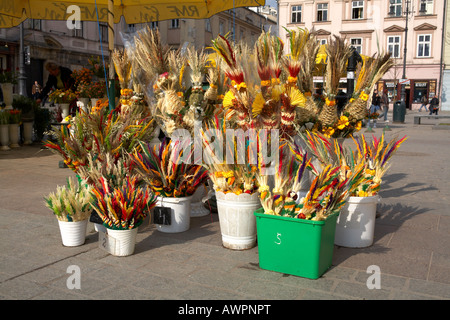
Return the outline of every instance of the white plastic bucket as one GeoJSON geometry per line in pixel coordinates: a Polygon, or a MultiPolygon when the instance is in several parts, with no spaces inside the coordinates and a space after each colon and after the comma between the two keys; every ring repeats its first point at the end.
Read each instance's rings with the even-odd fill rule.
{"type": "MultiPolygon", "coordinates": [[[[138,228],[129,229],[123,230],[116,230],[107,228],[107,233],[109,238],[113,238],[114,245],[111,249],[111,254],[115,256],[128,256],[133,254],[135,249],[136,239],[138,228]]],[[[110,244],[113,241],[109,240],[110,244]]]]}
{"type": "Polygon", "coordinates": [[[182,197],[178,198],[172,197],[158,197],[156,207],[170,208],[171,213],[170,220],[170,224],[167,225],[155,223],[157,230],[162,232],[169,233],[176,233],[183,232],[189,230],[190,226],[190,216],[191,202],[192,196],[187,197],[182,197]]]}
{"type": "Polygon", "coordinates": [[[373,244],[376,214],[376,208],[379,197],[377,196],[365,197],[349,197],[346,204],[339,215],[337,221],[335,236],[335,244],[343,247],[360,248],[367,247],[373,244]]]}
{"type": "Polygon", "coordinates": [[[250,194],[243,193],[239,195],[232,193],[225,194],[219,191],[216,191],[217,206],[222,239],[222,243],[225,248],[236,250],[242,250],[249,249],[255,246],[257,233],[256,228],[256,220],[254,213],[257,209],[261,208],[261,205],[258,193],[250,194]]]}
{"type": "Polygon", "coordinates": [[[87,227],[88,220],[77,221],[75,222],[70,222],[62,221],[58,220],[62,241],[62,245],[71,247],[83,245],[85,242],[87,227]]]}
{"type": "Polygon", "coordinates": [[[207,215],[211,212],[209,210],[205,208],[203,201],[205,197],[206,197],[208,193],[207,191],[208,191],[205,185],[200,185],[197,189],[193,195],[191,201],[191,206],[190,213],[191,217],[202,217],[207,215]]]}
{"type": "Polygon", "coordinates": [[[94,222],[94,227],[96,232],[101,232],[106,233],[107,231],[106,232],[106,228],[103,224],[95,223],[94,222]]]}

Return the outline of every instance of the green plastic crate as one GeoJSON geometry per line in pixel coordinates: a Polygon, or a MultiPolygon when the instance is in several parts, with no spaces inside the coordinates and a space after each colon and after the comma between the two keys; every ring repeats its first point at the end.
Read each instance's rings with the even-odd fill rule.
{"type": "Polygon", "coordinates": [[[315,221],[276,216],[265,214],[262,208],[253,213],[256,217],[259,260],[259,264],[262,269],[294,275],[312,279],[316,279],[325,273],[332,263],[335,232],[338,213],[330,215],[325,221],[315,221]]]}

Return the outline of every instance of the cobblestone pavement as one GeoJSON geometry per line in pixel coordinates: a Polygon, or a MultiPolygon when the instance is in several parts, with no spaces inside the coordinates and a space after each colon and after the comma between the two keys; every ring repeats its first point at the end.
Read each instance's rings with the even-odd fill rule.
{"type": "MultiPolygon", "coordinates": [[[[390,131],[385,131],[387,137],[408,135],[408,139],[399,149],[382,184],[381,201],[378,205],[374,244],[368,248],[354,249],[335,246],[332,267],[320,278],[315,280],[259,269],[258,247],[243,251],[232,251],[222,246],[217,214],[191,218],[191,226],[188,231],[176,234],[161,233],[151,224],[139,228],[135,254],[127,257],[114,257],[99,247],[98,235],[89,223],[86,244],[78,247],[62,247],[57,221],[44,204],[43,197],[65,182],[65,178],[73,174],[70,170],[58,167],[60,157],[37,145],[25,146],[8,151],[0,151],[0,300],[93,300],[119,299],[176,300],[181,307],[191,300],[397,300],[409,299],[420,300],[450,299],[450,167],[447,162],[450,157],[450,130],[437,130],[450,127],[450,119],[423,119],[421,125],[413,125],[413,116],[418,112],[408,111],[404,123],[392,123],[392,113],[388,114],[390,131]],[[81,289],[68,289],[68,267],[73,265],[80,267],[81,289]],[[369,289],[367,284],[372,273],[368,269],[372,264],[380,268],[380,288],[369,289]]],[[[386,125],[380,121],[374,131],[375,135],[380,136],[386,125]]]]}

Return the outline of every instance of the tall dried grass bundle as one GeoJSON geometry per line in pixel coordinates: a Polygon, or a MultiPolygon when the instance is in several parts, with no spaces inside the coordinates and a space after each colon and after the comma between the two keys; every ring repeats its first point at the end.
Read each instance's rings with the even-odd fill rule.
{"type": "Polygon", "coordinates": [[[346,64],[348,60],[352,53],[352,49],[349,45],[345,43],[344,39],[338,36],[334,36],[329,38],[329,43],[326,47],[327,61],[325,77],[325,82],[324,86],[325,94],[329,100],[334,100],[336,94],[338,90],[340,80],[343,74],[345,74],[346,68],[346,64]]]}
{"type": "Polygon", "coordinates": [[[147,26],[147,27],[138,31],[134,39],[135,41],[135,57],[137,60],[139,65],[145,73],[147,79],[155,80],[161,75],[170,71],[169,67],[168,56],[170,49],[168,45],[162,44],[160,34],[158,29],[154,30],[147,26]]]}
{"type": "Polygon", "coordinates": [[[121,51],[117,49],[115,49],[112,54],[112,58],[118,78],[119,78],[120,86],[123,89],[128,88],[130,85],[132,66],[131,60],[126,51],[121,51]]]}
{"type": "Polygon", "coordinates": [[[303,52],[300,59],[301,63],[301,66],[298,77],[298,86],[301,91],[306,93],[307,92],[313,93],[314,87],[313,79],[313,75],[316,69],[316,59],[320,46],[320,45],[317,41],[316,34],[313,32],[309,32],[305,43],[303,47],[303,52]]]}

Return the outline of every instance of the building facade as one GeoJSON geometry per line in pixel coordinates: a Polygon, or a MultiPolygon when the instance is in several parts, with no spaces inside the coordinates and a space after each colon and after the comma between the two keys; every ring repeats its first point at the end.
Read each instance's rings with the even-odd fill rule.
{"type": "Polygon", "coordinates": [[[395,61],[395,66],[388,72],[378,84],[378,89],[387,88],[391,102],[400,99],[401,89],[401,83],[405,84],[405,99],[408,109],[419,109],[421,98],[425,95],[430,99],[435,95],[440,95],[439,86],[442,80],[442,68],[441,53],[443,40],[444,0],[362,0],[358,1],[348,0],[279,0],[279,30],[281,38],[286,42],[286,33],[282,28],[294,29],[298,27],[316,31],[321,44],[327,43],[329,36],[336,35],[343,37],[362,55],[371,56],[379,52],[390,51],[395,61]],[[406,41],[406,62],[405,57],[405,39],[406,41]],[[403,66],[406,70],[403,78],[403,66]]]}
{"type": "MultiPolygon", "coordinates": [[[[25,66],[26,88],[27,95],[31,97],[31,89],[34,81],[38,81],[41,85],[45,85],[48,75],[45,65],[49,60],[63,66],[75,70],[88,65],[88,59],[92,57],[100,57],[103,55],[106,61],[109,61],[108,42],[108,28],[106,23],[86,22],[81,22],[80,29],[69,29],[65,21],[41,20],[36,20],[28,19],[23,22],[23,39],[24,47],[28,48],[30,53],[30,63],[25,66]]],[[[0,65],[4,69],[18,70],[20,61],[19,60],[20,49],[19,45],[20,39],[20,26],[7,29],[0,29],[0,65]]],[[[122,22],[114,26],[116,31],[114,42],[116,47],[120,48],[123,47],[121,32],[126,32],[127,25],[122,22]]],[[[18,93],[18,86],[15,86],[15,93],[18,93]]]]}
{"type": "MultiPolygon", "coordinates": [[[[93,56],[102,57],[109,62],[108,35],[108,28],[106,23],[89,22],[81,22],[81,29],[69,29],[65,21],[39,20],[26,19],[23,23],[23,35],[24,47],[29,48],[31,59],[30,64],[25,66],[26,86],[27,95],[31,97],[31,88],[35,80],[44,86],[49,73],[44,68],[47,61],[51,61],[74,70],[88,65],[88,59],[93,56]]],[[[239,41],[253,43],[263,30],[274,29],[277,22],[254,10],[243,7],[221,12],[208,19],[177,19],[138,24],[128,24],[122,19],[120,23],[115,24],[115,37],[114,42],[115,48],[123,48],[138,30],[147,26],[159,29],[162,42],[167,44],[173,48],[177,49],[188,43],[194,45],[196,49],[207,48],[211,46],[211,41],[219,35],[229,34],[230,38],[239,41]]],[[[20,27],[5,29],[0,29],[0,69],[18,70],[19,64],[19,57],[20,27]]],[[[15,93],[18,93],[18,86],[15,86],[15,93]]]]}
{"type": "Polygon", "coordinates": [[[441,94],[441,110],[450,111],[450,18],[449,14],[450,6],[450,1],[446,0],[442,0],[445,2],[445,20],[443,42],[443,53],[442,57],[443,65],[443,74],[441,94]]]}

